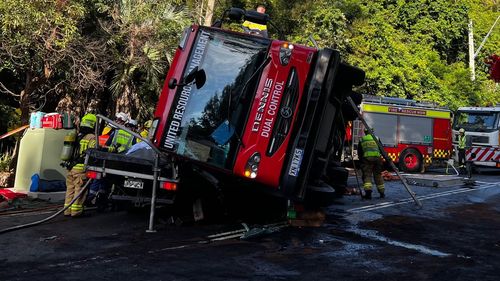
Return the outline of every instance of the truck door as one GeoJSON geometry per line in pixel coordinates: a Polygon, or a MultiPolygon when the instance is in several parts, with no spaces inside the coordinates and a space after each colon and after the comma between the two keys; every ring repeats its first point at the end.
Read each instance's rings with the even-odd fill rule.
{"type": "Polygon", "coordinates": [[[439,158],[448,159],[451,155],[451,149],[452,143],[451,136],[452,138],[450,119],[439,119],[437,117],[434,121],[433,132],[434,130],[433,145],[433,158],[439,158]]]}

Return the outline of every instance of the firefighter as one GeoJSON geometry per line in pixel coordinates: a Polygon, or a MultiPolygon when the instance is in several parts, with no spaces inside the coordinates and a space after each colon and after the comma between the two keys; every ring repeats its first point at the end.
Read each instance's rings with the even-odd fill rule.
{"type": "Polygon", "coordinates": [[[459,168],[464,169],[465,169],[465,157],[466,141],[465,130],[462,128],[459,129],[458,144],[458,160],[459,168]]]}
{"type": "MultiPolygon", "coordinates": [[[[147,138],[149,133],[149,131],[152,125],[152,121],[150,120],[149,120],[144,123],[143,128],[140,133],[140,134],[143,138],[147,138]]],[[[137,140],[137,142],[139,142],[142,140],[137,140]]]]}
{"type": "MultiPolygon", "coordinates": [[[[79,128],[78,141],[78,146],[74,154],[71,164],[68,165],[69,170],[66,178],[66,184],[65,207],[69,205],[69,204],[80,191],[86,178],[84,167],[84,156],[87,148],[96,146],[96,138],[94,134],[94,130],[97,120],[96,116],[93,114],[87,114],[82,117],[79,128]]],[[[85,191],[69,208],[65,210],[64,215],[74,217],[81,216],[83,212],[83,204],[86,198],[85,191]]]]}
{"type": "MultiPolygon", "coordinates": [[[[242,26],[245,33],[259,35],[263,37],[268,38],[267,26],[265,24],[255,23],[247,20],[243,22],[243,26],[242,26]]],[[[265,6],[263,5],[258,5],[256,9],[257,13],[265,14],[266,10],[265,6]]]]}
{"type": "MultiPolygon", "coordinates": [[[[113,135],[110,141],[106,143],[109,152],[113,152],[122,153],[126,151],[133,145],[136,143],[136,138],[131,134],[125,130],[119,129],[113,135]]],[[[134,132],[137,125],[137,123],[134,119],[129,119],[129,121],[124,125],[128,128],[134,132]]]]}
{"type": "MultiPolygon", "coordinates": [[[[112,139],[115,132],[116,127],[110,124],[107,124],[104,128],[100,136],[99,137],[99,142],[100,146],[105,146],[109,139],[112,139]]],[[[120,125],[125,125],[128,121],[130,119],[126,113],[120,112],[115,115],[115,122],[120,125]]]]}
{"type": "Polygon", "coordinates": [[[138,128],[138,122],[136,120],[132,119],[130,119],[125,125],[126,127],[135,132],[137,132],[138,128]]]}
{"type": "Polygon", "coordinates": [[[365,129],[365,136],[362,137],[358,145],[358,155],[361,160],[361,167],[363,175],[363,187],[365,191],[364,199],[372,199],[372,174],[378,191],[381,198],[385,198],[385,192],[384,181],[382,175],[382,165],[381,154],[378,146],[372,134],[370,134],[368,129],[365,129]]]}

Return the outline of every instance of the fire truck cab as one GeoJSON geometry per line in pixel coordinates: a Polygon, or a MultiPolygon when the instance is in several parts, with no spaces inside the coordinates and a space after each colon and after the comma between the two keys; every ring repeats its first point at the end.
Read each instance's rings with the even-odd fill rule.
{"type": "MultiPolygon", "coordinates": [[[[458,130],[463,127],[465,133],[470,139],[472,146],[466,149],[466,161],[473,161],[475,165],[493,168],[500,168],[500,107],[459,107],[455,115],[453,126],[453,144],[456,152],[458,141],[458,130]]],[[[458,162],[458,153],[453,155],[458,162]]]]}
{"type": "MultiPolygon", "coordinates": [[[[363,101],[360,106],[363,117],[374,130],[375,135],[379,137],[389,157],[397,164],[401,170],[408,172],[420,172],[426,167],[447,160],[451,157],[452,150],[451,129],[451,110],[437,107],[429,103],[421,103],[411,100],[396,98],[369,96],[364,96],[363,101]]],[[[362,123],[358,120],[353,125],[353,145],[356,146],[363,133],[362,123]]]]}

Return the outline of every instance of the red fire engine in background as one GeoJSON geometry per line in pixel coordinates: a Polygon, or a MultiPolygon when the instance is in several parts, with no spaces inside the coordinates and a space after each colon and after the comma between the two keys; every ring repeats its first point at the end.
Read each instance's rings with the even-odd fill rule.
{"type": "MultiPolygon", "coordinates": [[[[395,98],[364,96],[363,101],[360,106],[363,117],[374,130],[375,135],[379,137],[387,153],[400,169],[407,172],[418,172],[431,165],[448,160],[452,154],[451,121],[452,115],[450,110],[427,103],[421,103],[411,100],[395,98]]],[[[352,125],[352,138],[350,142],[352,150],[355,154],[359,140],[363,135],[363,125],[359,120],[355,120],[352,125]]]]}

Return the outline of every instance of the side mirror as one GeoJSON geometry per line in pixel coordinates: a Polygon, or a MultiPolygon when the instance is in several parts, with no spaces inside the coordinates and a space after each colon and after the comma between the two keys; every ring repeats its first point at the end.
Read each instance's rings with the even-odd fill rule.
{"type": "Polygon", "coordinates": [[[198,66],[195,66],[183,79],[183,84],[188,84],[194,81],[196,77],[196,73],[198,72],[198,66]]]}
{"type": "Polygon", "coordinates": [[[197,71],[196,71],[194,79],[195,84],[197,88],[197,89],[202,88],[206,81],[206,74],[204,70],[202,69],[197,71]]]}
{"type": "Polygon", "coordinates": [[[222,28],[222,20],[220,19],[216,20],[211,26],[212,27],[218,28],[222,28]]]}
{"type": "Polygon", "coordinates": [[[173,89],[178,86],[177,79],[173,78],[171,78],[168,83],[168,87],[169,89],[173,89]]]}
{"type": "Polygon", "coordinates": [[[199,70],[198,67],[195,67],[183,78],[181,83],[177,83],[177,79],[173,78],[169,79],[168,86],[170,89],[174,89],[175,87],[188,85],[189,84],[193,82],[195,82],[197,89],[201,88],[205,83],[206,81],[206,74],[204,70],[203,69],[199,70]]]}
{"type": "Polygon", "coordinates": [[[227,16],[232,20],[237,21],[241,21],[244,15],[245,15],[245,11],[244,10],[239,8],[233,8],[235,7],[231,8],[227,11],[227,16]]]}

